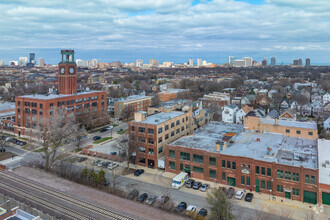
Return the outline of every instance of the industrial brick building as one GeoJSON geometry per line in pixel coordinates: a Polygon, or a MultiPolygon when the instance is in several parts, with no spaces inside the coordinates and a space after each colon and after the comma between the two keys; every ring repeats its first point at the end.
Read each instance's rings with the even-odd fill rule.
{"type": "MultiPolygon", "coordinates": [[[[191,177],[248,189],[255,191],[286,198],[316,204],[318,201],[318,188],[319,182],[318,163],[317,140],[313,135],[306,134],[302,131],[300,133],[308,138],[286,135],[286,128],[278,128],[277,133],[273,132],[272,133],[261,130],[250,130],[242,125],[217,122],[212,122],[194,131],[193,135],[180,138],[172,143],[165,145],[165,167],[166,171],[176,173],[183,171],[189,173],[191,177]]],[[[290,128],[287,124],[283,125],[281,120],[278,124],[273,126],[290,128]]],[[[307,125],[313,132],[315,131],[311,125],[307,125]]]]}
{"type": "Polygon", "coordinates": [[[32,135],[32,131],[36,128],[42,119],[47,119],[52,112],[51,109],[59,107],[65,108],[66,112],[74,112],[78,120],[81,120],[89,114],[94,116],[89,120],[95,120],[96,122],[103,123],[107,122],[106,118],[107,112],[106,92],[101,91],[77,90],[77,67],[74,61],[74,50],[61,50],[62,60],[58,65],[58,93],[42,94],[37,94],[20,96],[15,98],[16,118],[15,133],[26,135],[32,135]]]}
{"type": "Polygon", "coordinates": [[[223,107],[230,104],[230,95],[231,94],[227,93],[214,92],[203,96],[203,98],[200,98],[200,99],[202,103],[202,107],[205,108],[214,107],[218,107],[219,109],[223,109],[223,107]]]}
{"type": "Polygon", "coordinates": [[[188,97],[191,92],[189,89],[167,89],[162,91],[157,94],[160,101],[161,102],[166,102],[172,100],[183,98],[184,98],[188,97]]]}
{"type": "Polygon", "coordinates": [[[147,111],[147,109],[151,104],[151,96],[139,95],[134,95],[132,96],[128,96],[127,98],[120,100],[114,102],[114,117],[119,118],[132,118],[134,113],[134,112],[143,111],[147,111]]]}
{"type": "Polygon", "coordinates": [[[205,124],[205,110],[201,109],[194,111],[194,112],[190,109],[187,111],[174,111],[163,113],[158,113],[147,117],[146,112],[138,112],[134,114],[134,121],[129,121],[129,133],[131,146],[135,148],[131,150],[136,154],[135,162],[136,164],[153,168],[158,166],[158,159],[164,156],[164,148],[166,143],[169,143],[183,136],[190,134],[199,127],[205,124]]]}

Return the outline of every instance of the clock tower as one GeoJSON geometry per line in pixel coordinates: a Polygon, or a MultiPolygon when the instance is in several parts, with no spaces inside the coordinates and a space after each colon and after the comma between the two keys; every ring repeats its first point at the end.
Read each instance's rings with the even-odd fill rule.
{"type": "Polygon", "coordinates": [[[59,94],[67,94],[65,95],[72,94],[76,94],[77,92],[77,66],[74,60],[74,50],[61,50],[62,61],[58,64],[58,90],[59,94]]]}

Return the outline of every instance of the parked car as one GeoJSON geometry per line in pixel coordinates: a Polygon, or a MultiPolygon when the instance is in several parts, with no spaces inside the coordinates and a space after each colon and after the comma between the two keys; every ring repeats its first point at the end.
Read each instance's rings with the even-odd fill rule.
{"type": "Polygon", "coordinates": [[[105,132],[109,129],[106,128],[104,128],[100,130],[101,133],[105,132]]]}
{"type": "Polygon", "coordinates": [[[139,176],[144,173],[144,170],[143,169],[139,169],[134,172],[134,176],[139,176]]]}
{"type": "Polygon", "coordinates": [[[194,183],[192,188],[198,190],[202,185],[202,183],[200,182],[196,182],[194,183]]]}
{"type": "Polygon", "coordinates": [[[108,170],[109,169],[111,170],[117,167],[118,165],[118,163],[114,162],[110,162],[108,166],[108,170]]]}
{"type": "Polygon", "coordinates": [[[87,157],[80,157],[76,160],[79,162],[82,162],[88,159],[87,157]]]}
{"type": "Polygon", "coordinates": [[[117,155],[117,152],[113,151],[115,152],[111,152],[110,155],[115,156],[117,155]]]}
{"type": "Polygon", "coordinates": [[[235,189],[232,187],[231,187],[227,190],[227,194],[226,192],[228,198],[232,198],[235,194],[235,189]]]}
{"type": "Polygon", "coordinates": [[[138,190],[134,189],[128,194],[127,199],[133,200],[131,199],[133,199],[138,196],[139,192],[138,190]]]}
{"type": "MultiPolygon", "coordinates": [[[[5,137],[5,141],[11,141],[12,138],[10,137],[8,137],[2,136],[5,137]]],[[[3,139],[3,138],[2,137],[2,139],[3,139]]]]}
{"type": "Polygon", "coordinates": [[[204,208],[203,208],[198,212],[197,216],[197,220],[199,216],[206,217],[207,215],[207,210],[204,208]]]}
{"type": "Polygon", "coordinates": [[[110,126],[106,128],[109,130],[113,129],[113,126],[110,126]]]}
{"type": "Polygon", "coordinates": [[[200,191],[203,191],[204,192],[208,190],[210,186],[209,184],[203,184],[200,189],[200,191]]]}
{"type": "Polygon", "coordinates": [[[103,161],[102,164],[103,169],[104,168],[108,167],[108,166],[110,162],[103,161]]]}
{"type": "Polygon", "coordinates": [[[97,165],[98,167],[102,167],[103,163],[101,160],[97,165]]]}
{"type": "Polygon", "coordinates": [[[193,217],[194,213],[196,213],[197,209],[196,206],[191,205],[190,204],[186,210],[186,215],[191,216],[189,217],[193,217]]]}
{"type": "Polygon", "coordinates": [[[101,139],[101,137],[99,136],[94,136],[93,139],[95,141],[101,139]]]}
{"type": "Polygon", "coordinates": [[[146,193],[141,194],[139,197],[138,197],[136,201],[140,203],[142,203],[148,198],[148,194],[146,193]]]}
{"type": "Polygon", "coordinates": [[[101,160],[96,159],[98,160],[94,160],[93,164],[96,165],[98,165],[99,162],[101,162],[101,160]]]}
{"type": "Polygon", "coordinates": [[[235,195],[235,198],[241,200],[244,196],[244,192],[242,191],[237,191],[235,195]]]}
{"type": "Polygon", "coordinates": [[[182,203],[179,203],[175,209],[175,212],[181,213],[187,209],[187,204],[184,202],[180,202],[182,203]]]}
{"type": "Polygon", "coordinates": [[[185,184],[186,187],[188,188],[192,188],[195,182],[196,181],[192,179],[188,179],[185,184]]]}
{"type": "Polygon", "coordinates": [[[245,201],[249,202],[253,202],[252,201],[254,195],[251,193],[247,193],[245,197],[245,201]]]}
{"type": "Polygon", "coordinates": [[[156,201],[157,197],[157,196],[154,195],[150,197],[146,200],[146,204],[151,205],[156,201]]]}
{"type": "Polygon", "coordinates": [[[122,128],[118,128],[117,131],[118,132],[120,132],[124,130],[122,128]]]}

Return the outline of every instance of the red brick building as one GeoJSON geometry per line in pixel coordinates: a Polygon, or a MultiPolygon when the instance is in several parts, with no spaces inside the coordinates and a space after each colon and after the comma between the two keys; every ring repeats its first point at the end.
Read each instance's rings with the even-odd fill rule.
{"type": "Polygon", "coordinates": [[[193,135],[189,136],[183,137],[165,146],[165,166],[166,171],[176,173],[183,171],[190,173],[191,177],[248,189],[268,194],[311,203],[317,203],[319,179],[318,173],[317,154],[317,141],[314,139],[305,139],[293,137],[288,137],[281,134],[260,133],[253,131],[243,131],[243,125],[212,122],[195,131],[193,135]]]}
{"type": "Polygon", "coordinates": [[[64,107],[67,112],[74,112],[78,120],[84,118],[87,114],[91,114],[94,116],[92,120],[96,120],[100,122],[107,122],[103,119],[107,114],[106,92],[100,91],[93,91],[85,90],[80,92],[77,88],[77,67],[74,61],[74,50],[61,50],[62,60],[58,66],[58,93],[48,94],[37,94],[20,96],[15,98],[16,112],[16,120],[15,133],[26,135],[30,135],[30,131],[35,128],[42,118],[47,118],[51,112],[50,110],[54,107],[64,107]]]}
{"type": "Polygon", "coordinates": [[[223,107],[230,104],[230,94],[226,93],[215,92],[211,93],[203,96],[205,97],[199,99],[202,103],[202,107],[204,108],[217,107],[220,109],[223,109],[223,107]]]}

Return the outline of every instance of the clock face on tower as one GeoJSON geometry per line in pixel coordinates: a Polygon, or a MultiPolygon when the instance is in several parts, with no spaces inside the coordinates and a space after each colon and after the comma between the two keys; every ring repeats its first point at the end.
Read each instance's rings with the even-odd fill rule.
{"type": "Polygon", "coordinates": [[[69,70],[70,74],[73,74],[74,72],[74,68],[71,67],[69,70]]]}
{"type": "Polygon", "coordinates": [[[62,67],[60,71],[62,75],[63,74],[65,73],[65,68],[62,67]]]}

